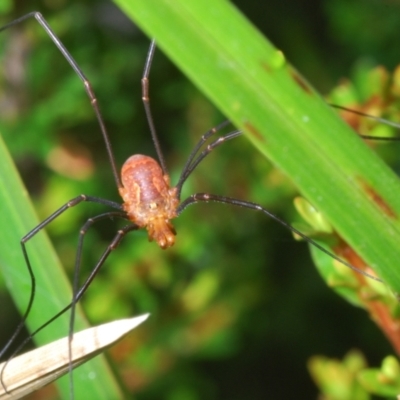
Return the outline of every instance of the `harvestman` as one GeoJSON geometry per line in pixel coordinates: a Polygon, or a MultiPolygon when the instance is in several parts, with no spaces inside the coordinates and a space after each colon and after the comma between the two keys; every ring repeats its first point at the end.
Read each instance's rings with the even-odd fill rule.
{"type": "MultiPolygon", "coordinates": [[[[203,135],[188,157],[177,184],[171,187],[166,165],[159,143],[150,109],[149,88],[149,74],[155,49],[155,40],[151,42],[146,61],[142,78],[142,98],[147,119],[159,162],[145,155],[132,155],[123,165],[120,178],[118,173],[109,137],[93,90],[90,83],[74,59],[61,42],[39,12],[32,12],[0,28],[0,32],[30,18],[35,18],[46,32],[83,83],[102,133],[117,188],[123,200],[123,205],[109,200],[82,194],[70,200],[28,233],[21,240],[21,245],[32,286],[28,305],[20,323],[11,338],[0,352],[0,358],[13,342],[23,327],[33,304],[36,288],[35,278],[26,247],[27,242],[51,222],[67,210],[83,202],[92,202],[107,206],[118,211],[110,211],[96,216],[87,220],[80,230],[73,281],[73,298],[71,303],[31,334],[30,338],[48,325],[66,311],[71,308],[70,329],[69,336],[72,341],[74,320],[75,305],[80,299],[111,252],[116,248],[127,233],[143,228],[147,229],[149,240],[154,241],[164,250],[174,245],[176,232],[170,220],[177,217],[190,205],[201,202],[218,202],[246,208],[261,212],[278,222],[329,256],[350,268],[374,280],[381,281],[380,279],[365,272],[344,261],[298,230],[268,211],[258,204],[229,197],[205,193],[197,193],[190,196],[183,201],[180,201],[182,187],[186,180],[202,160],[216,148],[225,142],[241,135],[242,131],[234,130],[221,136],[210,143],[201,151],[203,145],[219,131],[231,123],[226,121],[211,129],[203,135]],[[130,224],[119,230],[100,258],[93,270],[82,286],[78,288],[78,282],[84,238],[87,231],[95,222],[112,217],[127,220],[130,224]]],[[[2,378],[2,370],[0,376],[1,385],[6,388],[2,378]]],[[[22,343],[14,354],[26,344],[27,340],[22,343]]],[[[360,112],[355,112],[361,115],[371,117],[360,112]]],[[[382,121],[379,117],[374,119],[382,121]]]]}

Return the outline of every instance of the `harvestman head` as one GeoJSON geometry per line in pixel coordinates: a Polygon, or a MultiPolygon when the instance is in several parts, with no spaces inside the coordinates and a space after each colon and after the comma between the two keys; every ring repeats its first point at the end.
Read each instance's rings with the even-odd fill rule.
{"type": "MultiPolygon", "coordinates": [[[[16,338],[23,327],[33,304],[36,289],[33,271],[26,247],[26,243],[41,230],[65,211],[83,202],[91,202],[108,206],[115,210],[98,215],[87,220],[80,231],[75,266],[73,286],[73,297],[72,302],[44,324],[31,333],[31,337],[44,328],[66,311],[71,308],[70,330],[69,335],[71,341],[73,336],[74,315],[75,305],[80,299],[111,252],[116,248],[127,233],[142,228],[146,228],[150,242],[155,241],[161,249],[166,249],[174,244],[176,232],[170,220],[177,217],[190,205],[201,202],[217,202],[251,209],[262,213],[278,222],[326,254],[355,271],[380,282],[380,279],[365,272],[344,261],[298,230],[277,217],[258,204],[225,196],[205,193],[197,193],[190,196],[183,201],[180,201],[182,186],[200,162],[218,146],[225,142],[241,135],[242,131],[234,130],[215,139],[204,148],[205,143],[218,132],[229,125],[228,120],[210,130],[202,136],[190,154],[183,169],[176,185],[171,187],[170,180],[157,136],[150,108],[149,87],[149,73],[155,49],[155,41],[150,44],[142,79],[142,98],[151,134],[159,161],[144,155],[133,155],[124,163],[120,176],[117,169],[110,140],[93,90],[90,83],[74,59],[58,38],[40,13],[32,12],[0,28],[0,32],[29,18],[35,18],[43,28],[81,80],[96,116],[106,147],[117,188],[123,200],[122,205],[109,200],[82,194],[70,200],[28,233],[21,240],[22,250],[32,285],[28,306],[14,334],[0,353],[1,357],[16,338]],[[100,258],[90,275],[80,288],[78,282],[84,237],[89,228],[97,222],[111,217],[124,219],[131,223],[119,230],[100,258]]],[[[3,381],[1,372],[1,383],[6,389],[6,382],[3,381]]],[[[26,340],[16,351],[20,350],[26,343],[26,340]]]]}

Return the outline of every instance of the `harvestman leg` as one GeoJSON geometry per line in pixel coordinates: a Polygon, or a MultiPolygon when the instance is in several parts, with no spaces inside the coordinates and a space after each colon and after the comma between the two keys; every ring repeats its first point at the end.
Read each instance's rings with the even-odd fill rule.
{"type": "MultiPolygon", "coordinates": [[[[121,190],[122,186],[117,169],[111,146],[103,119],[98,106],[96,97],[90,83],[74,59],[53,31],[40,12],[32,12],[0,28],[0,32],[30,18],[35,18],[42,27],[73,69],[83,83],[84,87],[96,116],[104,139],[113,173],[117,187],[121,190]]],[[[87,196],[79,196],[69,202],[54,213],[25,236],[21,241],[22,250],[29,273],[32,285],[31,293],[27,309],[23,316],[22,320],[17,329],[3,350],[2,354],[6,351],[22,329],[23,323],[26,319],[31,309],[34,299],[36,287],[35,279],[29,258],[26,249],[25,244],[38,232],[67,209],[78,204],[83,201],[92,201],[122,210],[122,206],[114,202],[87,196]]],[[[142,79],[142,97],[151,133],[164,173],[167,173],[165,162],[158,141],[150,109],[150,102],[148,94],[149,88],[149,82],[148,77],[155,48],[155,42],[153,41],[150,47],[146,61],[142,79]]],[[[104,262],[109,253],[117,246],[124,235],[128,232],[137,228],[134,224],[120,231],[95,268],[93,272],[93,277],[88,279],[81,292],[77,293],[77,286],[83,239],[80,240],[77,257],[77,269],[75,272],[73,294],[71,320],[73,323],[75,305],[93,278],[96,272],[104,262]]],[[[72,328],[70,328],[70,341],[72,338],[72,328]]],[[[0,373],[0,379],[2,382],[2,373],[0,373]]]]}
{"type": "Polygon", "coordinates": [[[231,124],[231,123],[228,119],[220,124],[212,128],[204,134],[201,137],[191,152],[182,170],[180,177],[176,186],[178,189],[178,198],[180,198],[181,190],[183,185],[186,180],[201,161],[218,146],[227,141],[241,135],[243,132],[239,130],[235,130],[226,134],[221,136],[210,144],[207,145],[206,149],[203,150],[199,156],[198,153],[203,145],[205,144],[208,139],[227,126],[231,124]]]}
{"type": "MultiPolygon", "coordinates": [[[[70,303],[55,315],[31,333],[31,335],[23,341],[8,359],[0,373],[0,380],[6,391],[6,385],[3,381],[3,372],[9,360],[13,358],[31,339],[35,335],[50,324],[60,316],[70,309],[71,311],[69,339],[71,343],[73,334],[73,327],[75,315],[75,305],[82,297],[98,272],[112,251],[117,248],[124,236],[129,232],[137,229],[138,227],[132,223],[119,230],[105,250],[94,268],[86,279],[82,286],[78,289],[78,277],[80,268],[82,251],[84,239],[87,232],[93,224],[101,220],[119,217],[117,218],[127,219],[126,214],[119,212],[108,212],[88,219],[82,227],[80,231],[77,254],[75,264],[73,299],[70,303]]],[[[71,347],[68,354],[71,356],[71,347]]]]}
{"type": "Polygon", "coordinates": [[[76,74],[82,82],[96,116],[105,144],[115,181],[118,188],[122,186],[113,153],[106,127],[98,105],[97,98],[93,90],[89,81],[72,56],[51,28],[40,12],[32,12],[19,18],[0,28],[0,32],[31,18],[35,18],[42,27],[70,65],[76,74]]]}
{"type": "MultiPolygon", "coordinates": [[[[111,252],[118,246],[122,239],[128,232],[138,229],[137,225],[132,224],[120,230],[103,254],[84,284],[78,289],[78,285],[82,254],[84,238],[88,230],[94,223],[106,218],[118,217],[127,219],[126,214],[122,212],[109,212],[88,219],[80,230],[74,271],[73,286],[73,297],[72,302],[44,324],[31,333],[30,337],[22,343],[12,355],[10,359],[37,333],[47,326],[67,310],[71,309],[70,325],[69,332],[69,341],[71,342],[73,338],[73,329],[75,317],[75,306],[80,299],[111,252]]],[[[26,247],[26,243],[56,218],[70,208],[75,206],[83,202],[92,202],[105,205],[122,211],[122,205],[105,199],[84,195],[80,195],[66,203],[21,239],[21,245],[25,260],[31,277],[32,285],[31,297],[26,311],[13,336],[2,351],[3,354],[16,338],[21,330],[33,304],[36,286],[33,272],[26,247]]],[[[228,120],[211,129],[202,136],[191,153],[182,172],[179,184],[181,189],[184,182],[202,160],[216,148],[225,142],[238,136],[243,132],[240,131],[233,131],[220,137],[208,145],[196,158],[196,154],[204,143],[213,135],[223,128],[230,124],[228,120]]],[[[2,374],[4,370],[0,372],[0,380],[4,387],[6,387],[2,379],[2,374]]],[[[70,376],[72,377],[72,363],[70,369],[70,376]]],[[[69,347],[69,357],[71,357],[71,347],[69,347]]],[[[71,386],[73,384],[71,377],[71,386]]]]}
{"type": "MultiPolygon", "coordinates": [[[[94,223],[104,218],[117,217],[126,218],[126,214],[119,212],[110,212],[89,219],[80,230],[80,234],[77,251],[73,283],[73,298],[71,304],[66,307],[31,334],[29,339],[69,309],[71,310],[69,337],[70,343],[72,340],[75,315],[75,305],[83,295],[108,256],[118,245],[127,232],[138,229],[136,225],[130,225],[120,230],[103,255],[82,287],[78,290],[78,283],[83,245],[84,237],[88,229],[94,223]]],[[[30,261],[27,252],[25,244],[34,236],[51,222],[68,209],[77,205],[84,201],[92,202],[109,206],[122,211],[122,206],[112,201],[91,196],[80,195],[66,203],[24,237],[21,241],[22,249],[24,256],[32,281],[32,286],[31,297],[26,311],[16,331],[3,350],[3,352],[9,347],[21,330],[33,304],[35,289],[35,281],[30,261]]],[[[239,131],[233,131],[220,137],[210,144],[196,158],[196,154],[204,143],[213,135],[230,123],[229,121],[225,121],[212,129],[202,136],[190,155],[182,172],[181,177],[178,183],[180,190],[184,182],[202,160],[216,148],[225,142],[238,136],[243,132],[239,131]]],[[[28,341],[24,341],[13,355],[21,349],[28,341]]]]}
{"type": "MultiPolygon", "coordinates": [[[[35,18],[62,54],[82,82],[96,116],[105,144],[113,173],[114,179],[118,188],[122,187],[112,150],[112,148],[104,122],[98,106],[97,99],[90,83],[72,56],[65,47],[44,18],[40,12],[33,12],[23,16],[0,28],[1,32],[26,20],[31,18],[35,18]]],[[[79,197],[72,200],[53,214],[47,219],[24,237],[21,241],[22,249],[29,273],[32,285],[32,289],[27,310],[23,316],[23,321],[25,321],[31,309],[35,293],[35,278],[29,260],[25,246],[25,243],[46,225],[67,209],[83,201],[93,201],[101,204],[108,205],[114,208],[121,209],[119,204],[109,201],[88,196],[83,196],[86,198],[79,197]]],[[[23,323],[21,322],[16,331],[1,352],[0,356],[6,351],[22,329],[23,323]]]]}
{"type": "MultiPolygon", "coordinates": [[[[0,357],[4,355],[4,354],[17,337],[23,328],[31,309],[34,301],[36,289],[36,282],[26,246],[27,242],[56,218],[67,210],[83,202],[89,202],[106,205],[110,207],[122,210],[121,205],[112,201],[82,194],[72,199],[57,210],[22,238],[20,242],[24,258],[29,274],[31,281],[31,291],[27,307],[15,331],[4,347],[0,350],[0,357]]],[[[113,216],[126,216],[122,211],[118,212],[111,212],[106,214],[108,217],[113,216]]],[[[5,388],[3,380],[3,372],[6,365],[3,368],[0,372],[0,381],[4,388],[5,388]]],[[[78,248],[80,258],[81,248],[80,242],[83,242],[83,236],[81,233],[78,248]]],[[[34,335],[30,334],[29,340],[34,335]]],[[[102,215],[98,217],[106,218],[102,215]]],[[[98,221],[95,217],[92,219],[98,221]]],[[[87,222],[84,227],[88,224],[87,222]]]]}
{"type": "MultiPolygon", "coordinates": [[[[342,110],[364,117],[371,119],[379,123],[381,123],[398,129],[400,128],[400,124],[380,117],[370,115],[360,111],[356,110],[350,109],[346,107],[330,103],[327,104],[332,107],[337,109],[342,110]]],[[[385,137],[379,136],[361,135],[362,134],[358,135],[364,139],[376,140],[381,141],[399,141],[400,137],[385,137]]]]}
{"type": "MultiPolygon", "coordinates": [[[[222,136],[210,145],[202,152],[203,156],[199,157],[197,161],[193,161],[196,155],[205,142],[213,135],[230,124],[232,123],[228,120],[227,120],[207,131],[201,138],[191,152],[184,166],[179,180],[176,186],[178,189],[178,198],[180,198],[181,189],[184,182],[189,176],[204,157],[221,144],[226,141],[234,138],[242,134],[242,131],[237,130],[222,136]]],[[[156,41],[152,39],[148,52],[142,77],[141,81],[142,85],[142,98],[147,120],[149,125],[151,135],[160,164],[164,174],[168,173],[164,157],[159,142],[154,122],[151,112],[149,90],[149,76],[152,62],[156,47],[156,41]]]]}
{"type": "MultiPolygon", "coordinates": [[[[227,141],[235,138],[243,134],[243,132],[239,130],[235,130],[220,137],[209,144],[207,146],[195,159],[197,153],[193,152],[190,156],[182,172],[179,180],[176,186],[178,189],[178,196],[180,199],[181,190],[183,185],[186,180],[202,160],[208,155],[217,147],[221,145],[227,141]]],[[[216,133],[222,124],[214,128],[206,133],[200,140],[201,146],[211,135],[216,133]]],[[[200,148],[200,146],[195,146],[198,147],[200,148]]]]}
{"type": "MultiPolygon", "coordinates": [[[[23,327],[27,316],[29,313],[34,299],[35,287],[35,280],[29,258],[27,253],[26,244],[30,239],[68,209],[77,205],[83,202],[91,202],[108,206],[117,209],[122,210],[122,206],[118,203],[105,199],[84,195],[83,194],[72,199],[62,206],[36,227],[21,239],[22,250],[26,264],[30,274],[32,283],[32,288],[30,300],[24,316],[12,338],[10,339],[5,348],[1,350],[0,357],[6,351],[9,346],[15,339],[23,327]]],[[[177,186],[179,189],[179,194],[182,186],[185,181],[201,161],[216,148],[228,140],[232,139],[242,134],[242,132],[237,130],[229,133],[220,137],[213,142],[195,158],[196,154],[208,138],[215,134],[221,129],[230,124],[229,120],[224,122],[210,130],[202,136],[189,157],[183,170],[177,186]]],[[[89,226],[103,217],[103,213],[96,217],[90,218],[80,230],[80,236],[77,251],[73,287],[73,293],[78,293],[77,289],[80,265],[80,261],[82,253],[83,243],[83,238],[89,226]]],[[[126,214],[120,213],[114,215],[124,218],[126,214]]],[[[104,215],[110,217],[113,213],[106,213],[104,215]]]]}
{"type": "MultiPolygon", "coordinates": [[[[190,205],[200,202],[217,202],[250,209],[262,212],[302,238],[306,242],[314,246],[324,253],[353,270],[367,277],[382,283],[381,279],[366,272],[354,266],[326,249],[314,240],[309,237],[286,222],[256,203],[219,195],[204,193],[197,193],[190,196],[185,200],[181,202],[177,209],[178,216],[190,205]]],[[[182,186],[185,181],[202,160],[217,147],[229,140],[239,136],[244,133],[239,130],[230,132],[220,137],[212,142],[199,154],[197,154],[203,144],[214,134],[229,124],[229,121],[225,121],[203,135],[191,153],[184,167],[177,185],[179,197],[181,192],[182,186]]],[[[338,108],[342,108],[348,111],[353,111],[342,107],[336,106],[338,108]]],[[[399,127],[397,123],[392,123],[393,126],[399,127]]],[[[368,136],[360,135],[364,138],[369,138],[368,136]]],[[[375,119],[382,120],[376,117],[371,117],[375,119]]],[[[369,116],[362,113],[361,115],[369,116]]],[[[381,138],[385,140],[388,138],[381,138]]]]}
{"type": "MultiPolygon", "coordinates": [[[[382,280],[354,266],[326,249],[314,240],[309,237],[286,222],[256,203],[219,195],[204,193],[197,193],[190,196],[185,200],[181,202],[177,209],[178,216],[190,205],[200,202],[217,202],[250,209],[262,212],[302,238],[306,242],[311,244],[327,255],[353,270],[367,277],[382,283],[382,280]]],[[[177,185],[179,196],[181,192],[182,186],[185,181],[202,160],[208,155],[217,147],[229,140],[244,133],[239,130],[233,131],[222,136],[212,142],[199,154],[197,154],[203,144],[214,134],[227,125],[230,121],[225,121],[202,136],[198,143],[188,158],[177,185]]]]}
{"type": "Polygon", "coordinates": [[[155,147],[159,162],[164,174],[168,173],[164,156],[161,149],[151,111],[150,103],[149,90],[149,76],[153,58],[156,46],[155,40],[152,40],[149,48],[141,81],[142,87],[142,99],[146,115],[147,120],[149,125],[151,136],[155,147]]]}
{"type": "Polygon", "coordinates": [[[78,289],[79,272],[81,265],[81,260],[83,245],[83,241],[86,234],[91,225],[101,219],[108,218],[112,215],[121,218],[128,219],[125,213],[106,213],[89,219],[81,229],[78,246],[74,271],[73,288],[73,296],[71,304],[69,305],[67,309],[71,308],[69,331],[69,340],[68,353],[70,362],[69,367],[69,377],[71,398],[73,398],[74,388],[73,377],[72,352],[72,348],[71,344],[73,339],[74,331],[75,316],[76,304],[82,297],[106,260],[112,251],[116,249],[126,234],[139,228],[134,224],[130,224],[119,230],[105,250],[99,260],[82,286],[78,289]]]}
{"type": "Polygon", "coordinates": [[[359,273],[378,282],[382,282],[382,280],[354,266],[327,250],[321,245],[278,217],[267,210],[260,205],[256,203],[241,200],[229,197],[205,193],[197,193],[190,196],[180,204],[177,210],[178,216],[190,205],[200,202],[217,202],[250,209],[257,211],[260,211],[281,224],[289,230],[299,235],[302,239],[311,244],[327,255],[338,261],[342,264],[359,273]]]}
{"type": "Polygon", "coordinates": [[[66,203],[22,238],[20,242],[24,258],[31,280],[32,288],[27,308],[15,332],[4,347],[0,352],[0,357],[2,357],[5,352],[13,342],[23,328],[27,317],[31,309],[34,299],[36,288],[35,278],[26,247],[26,243],[56,218],[67,210],[85,201],[106,205],[120,210],[122,209],[120,204],[107,200],[91,196],[80,195],[66,203]]]}
{"type": "MultiPolygon", "coordinates": [[[[318,243],[286,222],[256,203],[219,195],[204,193],[196,193],[181,202],[177,209],[178,216],[190,205],[200,202],[217,202],[250,209],[262,212],[302,238],[306,242],[311,244],[327,255],[353,270],[369,278],[382,282],[382,280],[352,265],[326,249],[318,243]]],[[[177,185],[179,196],[181,192],[182,186],[185,181],[202,160],[217,147],[229,140],[244,133],[238,130],[234,131],[220,137],[211,143],[199,154],[197,154],[201,147],[206,141],[210,137],[229,123],[229,121],[225,121],[202,136],[200,140],[191,153],[185,165],[177,185]]]]}

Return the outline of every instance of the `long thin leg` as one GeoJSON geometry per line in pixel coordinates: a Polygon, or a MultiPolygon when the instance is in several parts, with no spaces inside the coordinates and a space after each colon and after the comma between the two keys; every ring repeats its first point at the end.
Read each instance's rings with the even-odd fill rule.
{"type": "Polygon", "coordinates": [[[184,182],[190,174],[187,172],[200,149],[210,137],[214,135],[219,131],[232,123],[228,119],[220,124],[212,128],[204,134],[201,137],[189,155],[185,164],[183,168],[178,182],[176,186],[178,189],[179,195],[184,182]]]}
{"type": "Polygon", "coordinates": [[[97,99],[89,81],[80,68],[75,60],[51,28],[40,12],[32,12],[19,18],[0,28],[0,32],[1,32],[30,18],[35,18],[42,27],[70,65],[83,83],[86,92],[89,98],[92,107],[96,115],[105,144],[115,181],[118,188],[122,187],[111,145],[105,124],[97,102],[97,99]]]}
{"type": "MultiPolygon", "coordinates": [[[[234,131],[222,136],[207,146],[207,148],[199,155],[197,154],[202,146],[205,144],[208,139],[216,133],[230,124],[230,121],[227,120],[206,132],[200,139],[190,154],[184,166],[178,182],[176,186],[178,190],[178,199],[180,196],[183,184],[200,162],[217,147],[226,141],[234,138],[242,134],[243,132],[239,130],[234,131]]],[[[334,108],[341,109],[362,116],[374,119],[378,122],[400,129],[400,124],[378,117],[372,116],[362,112],[337,105],[328,104],[334,108]]],[[[384,141],[393,141],[400,140],[400,137],[380,137],[364,135],[359,135],[365,139],[370,139],[384,141]]]]}
{"type": "MultiPolygon", "coordinates": [[[[227,126],[231,124],[232,123],[228,120],[227,120],[212,128],[204,134],[201,137],[189,155],[185,164],[183,168],[179,182],[183,179],[182,178],[185,174],[185,172],[189,167],[198,152],[205,142],[212,136],[227,126]]],[[[180,184],[178,183],[177,187],[180,184]]]]}
{"type": "MultiPolygon", "coordinates": [[[[350,109],[346,107],[334,104],[328,103],[332,108],[334,108],[342,110],[358,115],[368,118],[372,119],[380,123],[400,129],[400,124],[380,117],[370,115],[360,111],[356,110],[350,109]]],[[[360,135],[362,138],[367,139],[383,141],[396,141],[400,140],[400,137],[384,137],[364,135],[360,135]]]]}
{"type": "Polygon", "coordinates": [[[76,305],[79,300],[98,271],[112,250],[114,250],[118,245],[127,231],[137,229],[137,225],[130,225],[119,231],[112,241],[96,266],[82,288],[79,291],[79,278],[81,267],[82,253],[84,241],[87,232],[93,224],[103,219],[117,217],[127,219],[126,214],[119,212],[108,212],[88,219],[85,224],[81,227],[79,235],[77,251],[74,270],[73,285],[73,294],[71,304],[71,309],[69,329],[68,335],[69,339],[68,351],[70,363],[69,365],[70,395],[71,399],[73,399],[74,388],[73,379],[72,350],[72,344],[74,329],[76,305]],[[120,231],[124,232],[122,235],[120,231]]]}
{"type": "MultiPolygon", "coordinates": [[[[139,228],[135,225],[131,224],[119,230],[109,245],[100,258],[98,262],[82,286],[77,290],[72,302],[61,310],[55,315],[31,333],[29,337],[24,340],[17,348],[8,359],[0,373],[0,381],[6,392],[6,385],[3,379],[3,374],[8,362],[39,332],[41,331],[49,325],[60,316],[73,307],[75,307],[76,303],[80,300],[109,255],[119,244],[125,235],[129,232],[139,228]]],[[[127,219],[126,214],[115,212],[109,212],[111,213],[106,213],[93,218],[87,221],[82,228],[87,230],[93,223],[105,218],[116,217],[127,219]]],[[[81,234],[80,237],[78,247],[82,248],[84,235],[81,234]]]]}
{"type": "MultiPolygon", "coordinates": [[[[200,149],[208,139],[222,129],[229,125],[231,121],[227,120],[209,130],[203,135],[191,152],[184,166],[178,182],[176,186],[178,189],[178,197],[179,199],[183,184],[197,166],[214,148],[226,141],[234,138],[242,134],[244,132],[237,130],[229,133],[219,138],[207,146],[207,147],[196,159],[196,156],[200,149]]],[[[388,120],[380,117],[372,116],[362,112],[333,104],[329,104],[331,107],[344,110],[355,114],[376,120],[378,122],[400,129],[400,124],[388,120]]],[[[359,135],[365,139],[369,139],[385,141],[391,141],[400,140],[400,137],[392,138],[394,137],[380,137],[364,135],[359,135]]]]}
{"type": "Polygon", "coordinates": [[[149,125],[151,135],[157,154],[161,167],[165,175],[169,174],[168,173],[165,160],[163,155],[155,127],[154,122],[151,111],[150,103],[149,90],[149,75],[154,54],[156,46],[155,40],[152,40],[148,52],[141,81],[142,85],[142,100],[143,102],[147,120],[149,125]]]}
{"type": "MultiPolygon", "coordinates": [[[[202,136],[191,152],[184,166],[178,182],[176,186],[178,189],[179,198],[183,184],[200,162],[213,150],[224,142],[234,138],[242,134],[243,132],[239,130],[234,131],[222,136],[207,146],[207,148],[196,158],[198,152],[208,139],[216,133],[230,124],[230,120],[227,120],[211,129],[202,136]]],[[[344,110],[355,114],[376,120],[378,122],[400,129],[400,124],[380,117],[372,116],[362,112],[333,104],[329,104],[331,107],[344,110]]],[[[393,138],[391,137],[380,137],[364,135],[359,135],[365,139],[370,139],[386,141],[400,140],[400,137],[393,138]]]]}
{"type": "Polygon", "coordinates": [[[82,194],[72,199],[57,210],[23,237],[20,242],[25,262],[30,276],[31,284],[31,291],[30,296],[26,310],[21,320],[11,338],[7,342],[0,352],[0,356],[1,358],[19,334],[23,328],[28,315],[30,312],[35,297],[36,285],[34,274],[29,258],[26,247],[26,243],[34,236],[56,218],[67,210],[83,202],[92,202],[109,206],[110,207],[122,210],[122,206],[119,204],[108,200],[82,194]]]}
{"type": "Polygon", "coordinates": [[[315,241],[267,210],[258,204],[251,202],[239,200],[234,198],[210,194],[204,193],[197,193],[190,196],[184,201],[180,205],[177,210],[177,214],[179,215],[190,205],[200,202],[217,202],[246,208],[262,212],[271,218],[278,222],[289,230],[297,234],[303,239],[334,259],[353,270],[367,277],[382,283],[382,280],[354,266],[327,250],[315,241]]]}
{"type": "Polygon", "coordinates": [[[185,181],[202,160],[208,155],[217,147],[221,145],[227,141],[235,138],[241,135],[243,132],[239,130],[236,130],[220,137],[211,143],[194,159],[190,165],[188,165],[181,175],[180,179],[177,185],[178,191],[178,197],[180,197],[182,186],[185,181]]]}

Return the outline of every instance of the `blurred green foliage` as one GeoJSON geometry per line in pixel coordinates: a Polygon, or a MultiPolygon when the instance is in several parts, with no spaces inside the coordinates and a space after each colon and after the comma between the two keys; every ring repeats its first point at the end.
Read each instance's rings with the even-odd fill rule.
{"type": "MultiPolygon", "coordinates": [[[[215,204],[205,204],[189,208],[175,223],[178,233],[176,246],[165,252],[148,242],[146,232],[136,232],[128,236],[109,259],[83,299],[85,308],[93,324],[150,311],[153,316],[143,327],[110,351],[117,370],[129,391],[139,399],[270,399],[315,398],[317,392],[306,370],[306,361],[317,352],[340,359],[352,346],[360,348],[371,365],[378,365],[391,350],[382,334],[360,310],[349,307],[326,288],[313,267],[305,244],[293,241],[289,231],[255,213],[215,204]]],[[[101,135],[85,92],[79,80],[40,27],[35,21],[28,21],[0,36],[1,65],[0,128],[15,159],[42,220],[75,195],[83,193],[119,201],[101,135]]],[[[357,65],[383,64],[392,69],[398,62],[397,29],[400,18],[400,4],[383,0],[265,1],[236,0],[235,4],[264,32],[317,89],[327,93],[341,77],[350,76],[357,65]]],[[[40,10],[92,82],[107,125],[118,165],[133,153],[154,154],[142,105],[140,80],[149,40],[109,2],[97,0],[44,1],[15,2],[12,11],[2,14],[1,25],[32,10],[40,10]]],[[[228,195],[260,203],[287,221],[294,222],[298,219],[292,203],[297,190],[243,139],[239,138],[220,147],[204,161],[185,185],[183,197],[196,191],[228,195]]],[[[161,53],[157,51],[151,71],[150,86],[153,114],[172,179],[174,183],[189,153],[201,134],[225,118],[179,72],[161,53]]],[[[67,270],[72,274],[79,228],[88,217],[104,211],[100,206],[86,204],[69,211],[49,226],[48,230],[67,270]]],[[[83,262],[84,271],[88,273],[120,225],[117,221],[105,221],[87,234],[83,262]]],[[[12,331],[18,317],[5,312],[11,305],[2,296],[1,325],[12,331]]],[[[48,388],[40,398],[51,399],[54,395],[48,388]]],[[[392,152],[396,145],[385,146],[384,152],[392,152]]],[[[2,328],[3,342],[11,333],[2,328]]]]}

